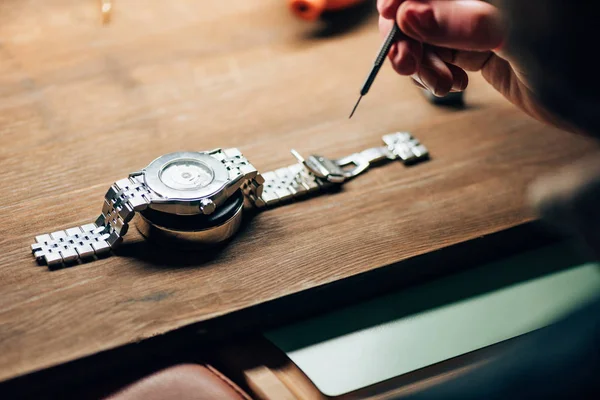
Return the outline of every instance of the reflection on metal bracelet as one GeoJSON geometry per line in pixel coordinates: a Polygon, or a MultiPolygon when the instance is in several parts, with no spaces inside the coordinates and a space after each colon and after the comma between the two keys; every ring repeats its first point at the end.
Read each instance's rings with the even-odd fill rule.
{"type": "MultiPolygon", "coordinates": [[[[260,174],[244,183],[242,189],[245,196],[258,208],[268,207],[340,184],[359,175],[372,165],[388,160],[400,160],[406,164],[416,162],[428,158],[428,150],[417,140],[408,133],[387,134],[383,138],[385,146],[370,148],[343,158],[333,160],[317,155],[313,155],[305,159],[292,149],[292,154],[297,158],[298,162],[287,167],[260,174]]],[[[37,236],[36,243],[31,245],[31,250],[38,261],[42,261],[49,266],[72,262],[105,254],[120,244],[135,213],[146,209],[156,196],[144,183],[141,176],[131,175],[130,177],[115,182],[106,193],[102,212],[94,223],[37,236]]],[[[254,169],[236,149],[230,149],[231,155],[213,155],[226,166],[230,174],[230,178],[234,178],[243,173],[245,168],[254,169]]]]}
{"type": "Polygon", "coordinates": [[[400,160],[407,164],[413,163],[427,158],[429,154],[427,148],[411,135],[403,132],[383,136],[384,146],[371,148],[334,161],[321,156],[314,155],[305,160],[293,149],[292,154],[297,158],[298,163],[272,171],[261,174],[265,180],[262,196],[249,196],[251,201],[258,207],[273,206],[291,199],[298,198],[326,188],[334,184],[340,184],[355,177],[363,172],[370,166],[386,160],[400,160]]]}

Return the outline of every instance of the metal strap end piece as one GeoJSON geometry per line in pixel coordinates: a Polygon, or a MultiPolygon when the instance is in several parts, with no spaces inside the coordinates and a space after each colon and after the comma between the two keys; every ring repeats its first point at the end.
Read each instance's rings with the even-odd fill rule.
{"type": "Polygon", "coordinates": [[[400,159],[406,164],[411,164],[428,158],[429,154],[428,149],[409,133],[405,132],[399,132],[392,134],[384,135],[383,139],[389,150],[395,157],[394,159],[400,159]]]}
{"type": "Polygon", "coordinates": [[[49,268],[64,264],[71,264],[81,259],[89,258],[95,255],[99,255],[110,250],[111,246],[107,240],[109,235],[105,233],[105,227],[94,224],[87,224],[79,227],[70,228],[64,231],[59,231],[44,235],[40,235],[36,237],[36,243],[31,245],[31,251],[38,262],[47,264],[49,268]]]}

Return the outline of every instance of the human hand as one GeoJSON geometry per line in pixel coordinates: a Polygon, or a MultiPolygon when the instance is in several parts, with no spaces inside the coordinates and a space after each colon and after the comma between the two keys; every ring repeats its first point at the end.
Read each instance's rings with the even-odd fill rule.
{"type": "Polygon", "coordinates": [[[379,29],[383,37],[387,35],[395,21],[404,35],[391,47],[389,57],[395,71],[401,75],[410,76],[417,85],[440,97],[452,92],[464,91],[468,84],[468,77],[466,71],[480,71],[485,80],[506,98],[528,114],[541,121],[563,127],[565,125],[542,107],[535,98],[526,78],[524,71],[503,51],[506,29],[499,9],[488,3],[477,0],[378,0],[379,22],[379,29]]]}

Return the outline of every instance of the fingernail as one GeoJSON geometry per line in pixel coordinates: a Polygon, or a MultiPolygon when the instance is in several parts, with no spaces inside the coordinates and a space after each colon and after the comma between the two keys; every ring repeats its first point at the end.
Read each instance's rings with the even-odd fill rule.
{"type": "Polygon", "coordinates": [[[412,76],[412,78],[411,80],[414,85],[425,90],[427,90],[427,89],[421,82],[420,78],[419,78],[416,76],[412,76]]]}
{"type": "Polygon", "coordinates": [[[426,86],[429,91],[433,94],[437,96],[437,91],[438,77],[434,70],[422,67],[419,75],[424,86],[426,86]]]}
{"type": "Polygon", "coordinates": [[[462,91],[464,90],[466,85],[464,81],[465,80],[460,79],[460,80],[453,82],[453,84],[451,90],[451,91],[458,92],[462,91]]]}

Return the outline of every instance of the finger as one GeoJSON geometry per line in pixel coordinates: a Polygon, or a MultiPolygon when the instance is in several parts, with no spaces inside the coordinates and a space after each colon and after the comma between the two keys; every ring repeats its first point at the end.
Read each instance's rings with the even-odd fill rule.
{"type": "Polygon", "coordinates": [[[451,72],[453,77],[453,81],[450,92],[460,92],[465,90],[468,84],[468,76],[466,72],[461,68],[457,66],[451,64],[447,64],[447,66],[451,72]]]}
{"type": "Polygon", "coordinates": [[[453,61],[450,61],[450,63],[460,67],[465,70],[474,72],[479,71],[483,69],[490,58],[494,54],[490,51],[485,52],[463,51],[459,51],[455,53],[453,61]]]}
{"type": "MultiPolygon", "coordinates": [[[[388,56],[394,69],[398,74],[407,76],[415,73],[419,68],[422,55],[422,44],[401,34],[399,39],[391,46],[388,56]]],[[[380,25],[380,30],[383,32],[389,32],[394,22],[393,20],[388,20],[380,17],[379,21],[380,25]]]]}
{"type": "Polygon", "coordinates": [[[394,20],[387,19],[380,15],[378,19],[378,24],[380,36],[380,39],[383,40],[387,37],[394,24],[394,20]]]}
{"type": "Polygon", "coordinates": [[[442,61],[432,48],[425,48],[424,51],[420,69],[412,77],[427,88],[432,93],[436,96],[442,97],[449,93],[453,86],[454,82],[454,77],[448,65],[442,61]]]}
{"type": "Polygon", "coordinates": [[[380,15],[384,18],[393,20],[399,7],[403,0],[377,0],[377,9],[380,15]]]}
{"type": "Polygon", "coordinates": [[[468,85],[468,76],[465,71],[458,67],[448,64],[446,64],[452,75],[452,85],[449,91],[445,91],[443,88],[434,90],[430,89],[434,85],[440,85],[437,83],[440,79],[436,72],[435,78],[432,75],[433,73],[425,67],[420,72],[420,74],[416,74],[412,76],[413,82],[415,85],[431,92],[438,97],[442,97],[450,93],[463,92],[468,85]]]}
{"type": "Polygon", "coordinates": [[[419,69],[422,51],[421,44],[411,39],[407,39],[398,42],[393,45],[389,55],[393,68],[398,74],[408,76],[414,74],[419,69]]]}
{"type": "Polygon", "coordinates": [[[438,47],[431,46],[427,46],[427,48],[436,54],[446,65],[450,71],[452,75],[452,83],[451,92],[463,91],[467,87],[468,83],[468,76],[462,66],[454,64],[459,57],[457,56],[460,52],[450,49],[438,47]]]}
{"type": "Polygon", "coordinates": [[[446,0],[406,0],[397,9],[396,20],[401,30],[414,39],[437,46],[475,51],[487,51],[499,48],[504,40],[505,33],[503,27],[499,10],[486,2],[475,0],[450,1],[446,0]]]}
{"type": "Polygon", "coordinates": [[[485,66],[487,62],[493,54],[491,51],[482,52],[472,51],[459,51],[446,48],[439,48],[435,49],[437,53],[444,62],[455,65],[465,70],[474,72],[479,71],[485,66]]]}
{"type": "Polygon", "coordinates": [[[427,88],[422,84],[416,80],[414,79],[416,78],[412,78],[412,81],[414,85],[425,90],[427,90],[427,88]]]}

